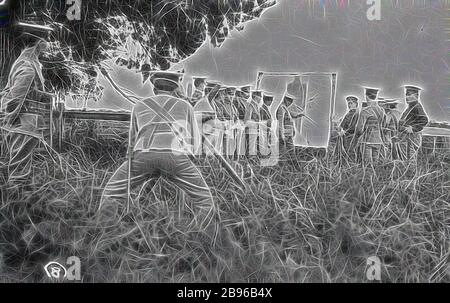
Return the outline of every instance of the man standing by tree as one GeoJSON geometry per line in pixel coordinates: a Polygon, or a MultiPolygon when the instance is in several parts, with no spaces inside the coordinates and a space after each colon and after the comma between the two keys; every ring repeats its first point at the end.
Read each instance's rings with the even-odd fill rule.
{"type": "Polygon", "coordinates": [[[198,135],[198,131],[192,107],[182,99],[181,78],[183,74],[164,72],[154,73],[151,79],[156,96],[138,102],[133,109],[130,129],[129,160],[122,164],[110,179],[103,192],[101,206],[102,214],[111,218],[119,216],[120,202],[126,200],[129,190],[144,183],[151,178],[158,178],[163,177],[184,191],[192,198],[194,203],[193,207],[198,209],[194,218],[199,218],[198,226],[202,229],[209,225],[214,209],[213,199],[208,186],[199,171],[189,158],[193,153],[194,139],[198,135]]]}
{"type": "MultiPolygon", "coordinates": [[[[3,95],[1,102],[2,110],[5,114],[3,121],[3,129],[7,131],[7,142],[9,150],[8,177],[9,189],[18,188],[24,185],[29,178],[32,170],[32,161],[35,148],[44,137],[44,132],[48,127],[45,122],[44,117],[45,112],[49,113],[51,104],[51,95],[45,92],[44,81],[42,73],[42,66],[39,59],[40,55],[47,49],[47,43],[43,38],[26,33],[23,38],[34,45],[24,49],[11,68],[9,75],[8,83],[2,95],[3,95]]],[[[43,33],[42,36],[48,35],[43,33]]]]}
{"type": "Polygon", "coordinates": [[[405,86],[406,102],[408,106],[400,118],[399,125],[400,155],[403,160],[416,160],[419,148],[421,147],[422,141],[422,131],[429,121],[428,117],[420,101],[420,94],[421,88],[414,86],[405,86]]]}

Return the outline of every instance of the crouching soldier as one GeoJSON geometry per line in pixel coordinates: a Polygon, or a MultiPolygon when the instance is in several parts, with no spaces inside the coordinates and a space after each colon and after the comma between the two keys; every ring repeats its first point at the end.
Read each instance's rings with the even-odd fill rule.
{"type": "Polygon", "coordinates": [[[9,152],[8,175],[8,189],[14,189],[23,188],[27,183],[32,171],[32,162],[35,149],[40,142],[44,140],[45,132],[48,128],[44,118],[44,113],[49,113],[51,106],[51,100],[52,96],[44,91],[44,79],[42,73],[42,66],[39,60],[39,56],[47,49],[47,42],[40,39],[32,38],[35,44],[31,47],[24,49],[11,68],[7,85],[4,92],[1,104],[4,115],[2,123],[2,128],[7,132],[7,141],[9,152]]]}
{"type": "Polygon", "coordinates": [[[209,225],[214,209],[212,196],[209,188],[198,169],[191,160],[193,140],[198,134],[193,110],[189,103],[182,99],[181,78],[183,74],[164,72],[153,74],[150,80],[154,87],[155,96],[138,102],[133,108],[130,128],[129,159],[119,167],[107,184],[104,190],[100,207],[102,215],[113,220],[121,215],[120,209],[122,205],[129,197],[129,191],[137,186],[142,185],[152,178],[164,178],[178,187],[193,199],[195,212],[194,219],[199,218],[198,226],[202,229],[209,225]]]}
{"type": "Polygon", "coordinates": [[[398,136],[400,152],[400,156],[402,160],[417,160],[417,155],[422,143],[422,131],[429,121],[428,117],[420,101],[420,94],[421,88],[414,86],[406,86],[405,88],[407,108],[402,115],[399,122],[399,134],[398,136]]]}

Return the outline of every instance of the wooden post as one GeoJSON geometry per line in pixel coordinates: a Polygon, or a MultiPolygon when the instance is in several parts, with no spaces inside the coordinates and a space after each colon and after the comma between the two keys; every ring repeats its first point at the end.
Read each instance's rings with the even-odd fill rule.
{"type": "Polygon", "coordinates": [[[331,76],[332,91],[331,92],[331,102],[330,107],[331,105],[330,112],[330,126],[329,141],[330,141],[333,129],[333,125],[334,121],[333,120],[335,113],[336,102],[337,96],[337,86],[338,74],[336,73],[332,73],[331,76]]]}

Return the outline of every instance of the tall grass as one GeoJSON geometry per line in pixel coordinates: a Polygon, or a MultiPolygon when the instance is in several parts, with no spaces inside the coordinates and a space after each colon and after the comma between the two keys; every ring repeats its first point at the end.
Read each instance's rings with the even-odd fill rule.
{"type": "Polygon", "coordinates": [[[54,260],[63,261],[73,255],[81,258],[83,282],[92,282],[366,282],[367,257],[378,256],[382,262],[382,282],[450,282],[449,258],[450,252],[450,165],[448,153],[421,156],[418,163],[382,162],[373,167],[351,163],[340,166],[330,155],[317,159],[304,159],[302,152],[284,154],[278,166],[258,167],[249,160],[234,164],[251,186],[254,194],[241,192],[215,160],[209,158],[196,160],[213,193],[218,212],[217,232],[203,232],[191,227],[195,216],[188,198],[160,179],[151,191],[149,186],[136,193],[130,215],[108,228],[103,227],[112,220],[99,213],[99,200],[102,189],[115,169],[125,160],[126,132],[106,133],[110,128],[103,129],[94,123],[85,122],[67,131],[67,142],[61,156],[64,161],[56,165],[43,154],[37,155],[34,169],[33,188],[14,196],[4,191],[0,212],[0,280],[11,282],[21,281],[32,282],[48,281],[41,265],[54,260]]]}

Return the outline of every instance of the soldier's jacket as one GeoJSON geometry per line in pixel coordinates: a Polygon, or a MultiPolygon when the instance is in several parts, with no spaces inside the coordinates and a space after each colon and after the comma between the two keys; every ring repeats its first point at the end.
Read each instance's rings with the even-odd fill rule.
{"type": "Polygon", "coordinates": [[[183,153],[190,149],[190,152],[197,152],[193,149],[198,139],[199,133],[192,106],[187,102],[174,96],[164,95],[158,95],[141,101],[135,105],[132,111],[132,117],[130,132],[130,143],[134,151],[167,150],[177,151],[183,153]],[[167,111],[171,116],[169,121],[164,120],[153,111],[150,105],[152,100],[167,111]],[[178,130],[176,134],[170,125],[178,130]]]}
{"type": "Polygon", "coordinates": [[[44,118],[44,114],[49,114],[51,98],[50,95],[44,92],[44,80],[42,74],[42,67],[32,49],[32,48],[23,51],[11,68],[7,85],[2,95],[1,103],[2,109],[5,115],[3,118],[3,126],[11,131],[23,132],[41,136],[43,130],[47,128],[44,118]]]}
{"type": "Polygon", "coordinates": [[[383,144],[382,133],[382,122],[384,118],[384,112],[380,107],[376,106],[368,106],[370,107],[363,108],[360,113],[356,128],[356,133],[359,137],[359,142],[366,144],[383,144]]]}
{"type": "Polygon", "coordinates": [[[407,127],[411,126],[414,133],[421,132],[427,124],[428,124],[429,120],[426,114],[422,105],[418,102],[410,105],[405,111],[402,115],[399,122],[399,133],[403,133],[407,127]]]}
{"type": "Polygon", "coordinates": [[[391,111],[385,114],[382,124],[383,130],[382,128],[383,138],[385,142],[386,143],[391,143],[392,138],[397,135],[398,132],[399,122],[400,113],[396,110],[391,110],[391,111]]]}
{"type": "Polygon", "coordinates": [[[348,111],[346,115],[344,117],[340,125],[340,126],[348,135],[352,135],[355,133],[358,120],[359,117],[357,109],[353,109],[348,111]]]}

